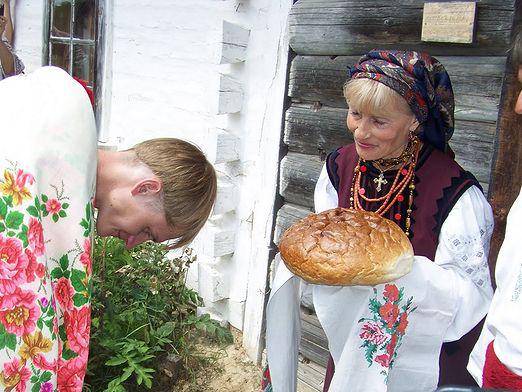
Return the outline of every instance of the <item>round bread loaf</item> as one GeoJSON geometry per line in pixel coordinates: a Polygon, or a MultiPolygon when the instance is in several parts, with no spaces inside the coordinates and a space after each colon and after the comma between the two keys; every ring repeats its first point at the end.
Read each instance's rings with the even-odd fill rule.
{"type": "Polygon", "coordinates": [[[279,245],[281,256],[289,270],[311,283],[330,285],[375,285],[395,280],[410,272],[413,261],[413,248],[408,238],[397,224],[372,212],[341,208],[336,208],[317,214],[312,214],[292,225],[282,236],[279,245]]]}

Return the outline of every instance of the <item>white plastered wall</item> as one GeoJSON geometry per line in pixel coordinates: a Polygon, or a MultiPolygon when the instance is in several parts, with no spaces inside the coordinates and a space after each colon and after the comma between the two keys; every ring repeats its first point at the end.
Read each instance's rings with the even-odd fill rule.
{"type": "MultiPolygon", "coordinates": [[[[155,137],[178,137],[197,143],[214,162],[220,178],[218,201],[212,218],[194,244],[199,259],[190,272],[189,283],[203,295],[206,306],[202,309],[244,331],[244,344],[253,359],[259,360],[263,309],[265,299],[266,277],[275,192],[287,63],[288,40],[285,27],[292,0],[106,0],[107,22],[105,45],[107,49],[105,64],[103,118],[100,143],[125,148],[143,140],[155,137]]],[[[16,0],[16,47],[29,72],[41,64],[44,1],[16,0]]]]}

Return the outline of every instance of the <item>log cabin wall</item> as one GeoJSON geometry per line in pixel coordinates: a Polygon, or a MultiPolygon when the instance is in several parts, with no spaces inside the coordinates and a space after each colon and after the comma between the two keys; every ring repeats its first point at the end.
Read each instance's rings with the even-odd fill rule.
{"type": "MultiPolygon", "coordinates": [[[[424,0],[360,0],[344,1],[322,0],[299,0],[292,7],[289,18],[290,47],[295,54],[289,70],[288,87],[289,106],[285,114],[283,142],[287,150],[280,163],[279,191],[283,205],[277,212],[274,237],[276,245],[282,232],[295,221],[309,214],[313,208],[313,190],[327,153],[339,146],[353,141],[346,128],[346,104],[342,94],[342,86],[346,79],[347,66],[352,64],[363,54],[373,48],[410,49],[426,51],[438,58],[446,68],[451,78],[456,100],[455,131],[450,143],[458,162],[478,178],[487,196],[496,155],[497,121],[506,72],[506,56],[513,27],[519,19],[520,8],[518,0],[477,0],[474,42],[470,44],[456,44],[424,42],[420,41],[424,0]]],[[[303,309],[303,336],[301,354],[316,363],[324,365],[326,358],[326,341],[318,323],[303,309]]],[[[310,376],[317,368],[300,368],[300,390],[319,390],[318,379],[321,375],[310,376]]]]}

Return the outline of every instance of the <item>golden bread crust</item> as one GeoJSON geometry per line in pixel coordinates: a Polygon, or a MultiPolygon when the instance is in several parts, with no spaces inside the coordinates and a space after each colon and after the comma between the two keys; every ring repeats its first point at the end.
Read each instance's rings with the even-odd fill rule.
{"type": "Polygon", "coordinates": [[[372,212],[341,208],[336,208],[317,214],[312,214],[296,223],[286,230],[280,240],[279,247],[282,258],[289,270],[310,283],[332,285],[376,285],[397,279],[409,272],[413,262],[413,248],[408,238],[397,224],[372,212]]]}

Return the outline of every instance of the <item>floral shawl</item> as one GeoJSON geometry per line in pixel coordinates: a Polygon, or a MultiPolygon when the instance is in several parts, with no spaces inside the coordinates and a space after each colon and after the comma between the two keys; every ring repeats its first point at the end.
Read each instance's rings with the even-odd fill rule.
{"type": "Polygon", "coordinates": [[[31,74],[12,77],[0,82],[0,117],[3,121],[0,166],[0,389],[7,391],[81,392],[89,350],[91,278],[91,238],[93,221],[91,203],[94,191],[96,164],[96,134],[91,105],[81,86],[62,70],[48,66],[31,74]]]}

